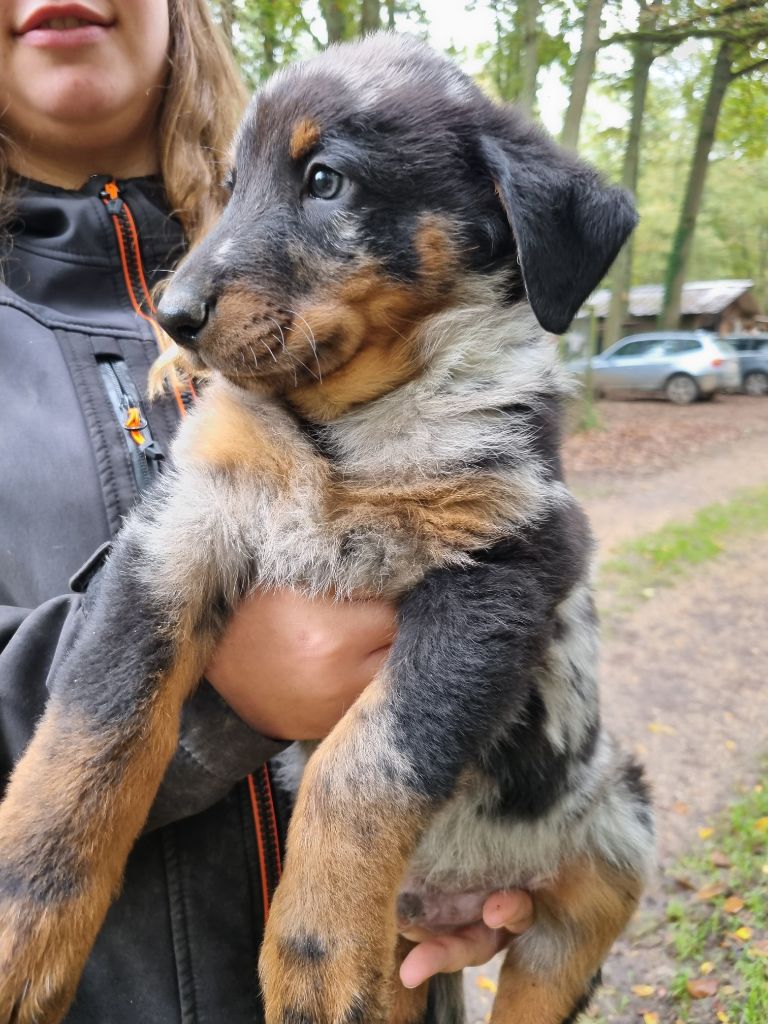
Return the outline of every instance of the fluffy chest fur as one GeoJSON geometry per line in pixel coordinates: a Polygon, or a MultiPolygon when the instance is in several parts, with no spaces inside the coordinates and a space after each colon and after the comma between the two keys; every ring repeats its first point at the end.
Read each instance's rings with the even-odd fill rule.
{"type": "Polygon", "coordinates": [[[190,550],[216,552],[209,563],[220,570],[216,590],[232,596],[245,586],[293,586],[314,594],[398,597],[415,585],[431,567],[466,564],[474,551],[484,549],[534,523],[567,495],[541,458],[539,411],[566,389],[552,347],[530,316],[516,316],[514,310],[461,309],[433,317],[422,328],[421,348],[429,356],[429,369],[417,380],[310,433],[292,411],[277,400],[242,391],[217,379],[182,429],[174,450],[175,471],[159,497],[151,538],[156,554],[153,564],[166,570],[146,582],[170,595],[182,587],[190,550]]]}

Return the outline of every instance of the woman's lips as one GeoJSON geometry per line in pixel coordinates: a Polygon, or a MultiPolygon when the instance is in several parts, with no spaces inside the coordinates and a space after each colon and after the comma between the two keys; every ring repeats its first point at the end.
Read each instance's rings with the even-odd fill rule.
{"type": "Polygon", "coordinates": [[[94,44],[99,42],[112,30],[110,25],[82,24],[75,28],[59,29],[42,27],[30,30],[18,37],[20,41],[32,46],[43,48],[67,48],[94,44]]]}
{"type": "Polygon", "coordinates": [[[99,13],[79,4],[52,5],[40,8],[29,16],[17,32],[17,38],[32,46],[48,48],[64,48],[91,45],[102,40],[114,23],[99,13]]]}

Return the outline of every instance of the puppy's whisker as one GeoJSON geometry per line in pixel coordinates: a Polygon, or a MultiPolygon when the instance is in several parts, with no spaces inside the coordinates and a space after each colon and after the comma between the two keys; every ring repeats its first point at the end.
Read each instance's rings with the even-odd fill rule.
{"type": "MultiPolygon", "coordinates": [[[[263,338],[259,338],[260,343],[265,347],[275,363],[277,364],[278,361],[273,350],[271,348],[263,338]]],[[[273,340],[279,341],[276,335],[270,333],[269,337],[275,339],[273,340]]]]}
{"type": "Polygon", "coordinates": [[[322,372],[319,360],[315,336],[311,326],[306,319],[301,316],[297,311],[288,309],[287,312],[306,326],[302,330],[312,350],[318,370],[318,380],[322,382],[322,372]]]}
{"type": "Polygon", "coordinates": [[[248,342],[248,347],[253,357],[253,362],[255,367],[258,367],[258,358],[252,344],[248,342]]]}
{"type": "Polygon", "coordinates": [[[282,327],[278,321],[275,318],[267,316],[266,319],[267,319],[274,323],[278,330],[281,344],[284,351],[286,350],[285,337],[282,327]]]}

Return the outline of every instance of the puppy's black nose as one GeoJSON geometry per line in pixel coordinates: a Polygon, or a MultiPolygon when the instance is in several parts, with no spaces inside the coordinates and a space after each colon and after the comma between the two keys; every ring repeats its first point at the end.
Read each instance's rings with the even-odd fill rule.
{"type": "Polygon", "coordinates": [[[162,327],[179,345],[193,349],[198,342],[198,337],[208,320],[210,309],[209,304],[194,293],[171,287],[162,298],[157,310],[157,318],[162,327]]]}

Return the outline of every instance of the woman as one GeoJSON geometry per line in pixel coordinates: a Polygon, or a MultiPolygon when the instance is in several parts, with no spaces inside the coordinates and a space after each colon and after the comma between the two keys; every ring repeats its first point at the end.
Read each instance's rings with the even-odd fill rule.
{"type": "MultiPolygon", "coordinates": [[[[188,399],[178,393],[146,409],[146,377],[163,339],[152,318],[151,288],[215,217],[223,201],[221,161],[243,104],[242,87],[203,0],[85,0],[80,3],[11,0],[0,7],[0,218],[9,226],[0,299],[0,402],[5,423],[0,463],[0,777],[6,777],[32,733],[57,665],[87,621],[88,583],[97,575],[104,548],[142,488],[151,483],[188,399]]],[[[385,605],[311,602],[294,593],[258,594],[241,607],[184,714],[180,744],[144,835],[132,853],[122,894],[110,912],[66,1021],[74,1023],[221,1019],[248,1022],[260,1016],[255,964],[277,851],[269,842],[271,786],[262,766],[287,740],[323,737],[364,687],[384,657],[394,626],[394,610],[385,605]]],[[[416,986],[434,973],[485,961],[503,942],[495,928],[522,931],[530,921],[530,902],[524,893],[489,898],[483,924],[448,937],[411,936],[418,944],[402,967],[402,982],[416,986]]],[[[278,799],[277,826],[282,831],[285,819],[278,799]]]]}

